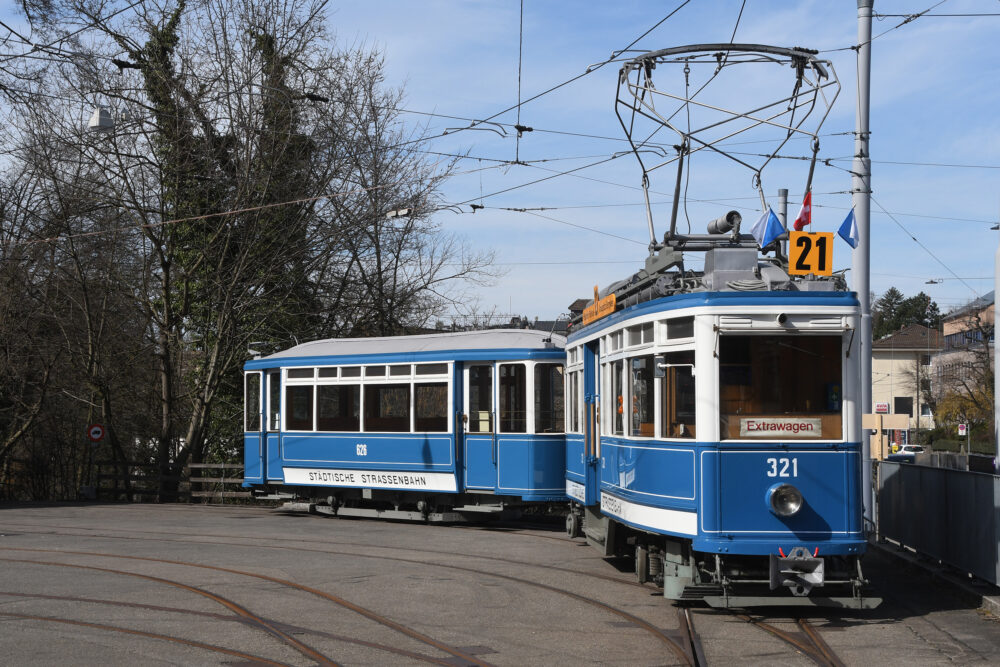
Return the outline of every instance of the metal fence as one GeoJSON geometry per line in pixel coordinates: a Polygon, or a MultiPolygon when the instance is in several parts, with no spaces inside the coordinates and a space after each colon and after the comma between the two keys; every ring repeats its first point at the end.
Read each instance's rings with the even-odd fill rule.
{"type": "Polygon", "coordinates": [[[877,528],[879,535],[900,543],[994,584],[1000,580],[1000,477],[981,473],[883,461],[878,464],[877,528]]]}

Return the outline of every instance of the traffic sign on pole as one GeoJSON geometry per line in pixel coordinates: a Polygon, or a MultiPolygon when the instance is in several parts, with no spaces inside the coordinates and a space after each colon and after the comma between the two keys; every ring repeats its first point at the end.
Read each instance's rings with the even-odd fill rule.
{"type": "Polygon", "coordinates": [[[98,423],[94,423],[88,427],[87,433],[90,441],[96,443],[103,439],[105,432],[103,425],[98,423]]]}

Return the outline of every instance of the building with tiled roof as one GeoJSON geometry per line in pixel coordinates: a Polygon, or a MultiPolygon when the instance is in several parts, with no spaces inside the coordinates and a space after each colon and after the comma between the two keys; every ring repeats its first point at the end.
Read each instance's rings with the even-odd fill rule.
{"type": "Polygon", "coordinates": [[[872,396],[874,412],[886,411],[891,414],[907,414],[910,418],[910,429],[929,429],[934,427],[933,417],[927,398],[932,376],[932,359],[943,347],[943,338],[940,332],[915,323],[872,343],[872,396]],[[923,386],[925,391],[918,391],[918,386],[923,386]]]}

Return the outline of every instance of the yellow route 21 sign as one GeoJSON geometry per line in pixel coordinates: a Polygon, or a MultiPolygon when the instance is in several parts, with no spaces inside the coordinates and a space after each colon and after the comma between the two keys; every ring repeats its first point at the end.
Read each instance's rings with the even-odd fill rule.
{"type": "Polygon", "coordinates": [[[832,275],[833,243],[833,233],[827,232],[812,233],[791,231],[789,235],[789,268],[788,273],[794,275],[806,275],[810,274],[828,276],[832,275]]]}

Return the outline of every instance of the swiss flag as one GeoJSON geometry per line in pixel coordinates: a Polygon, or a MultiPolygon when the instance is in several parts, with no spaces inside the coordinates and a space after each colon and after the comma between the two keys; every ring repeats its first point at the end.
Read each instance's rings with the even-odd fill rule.
{"type": "Polygon", "coordinates": [[[811,190],[807,192],[797,217],[793,224],[794,231],[801,231],[807,225],[811,224],[811,190]]]}

